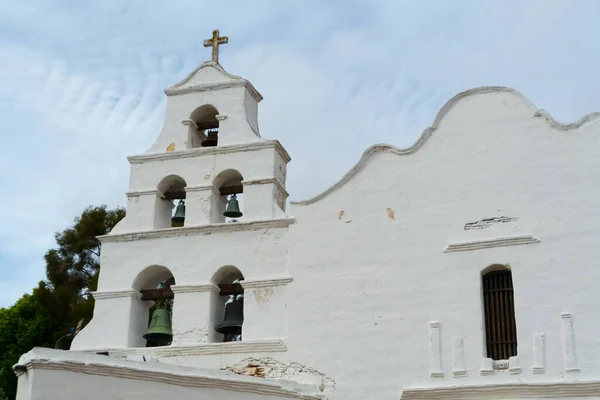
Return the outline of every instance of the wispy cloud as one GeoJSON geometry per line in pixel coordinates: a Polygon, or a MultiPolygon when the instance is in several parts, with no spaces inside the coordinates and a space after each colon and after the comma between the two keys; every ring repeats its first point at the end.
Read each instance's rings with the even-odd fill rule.
{"type": "Polygon", "coordinates": [[[155,0],[80,2],[34,0],[7,4],[0,15],[0,180],[3,195],[0,200],[0,306],[10,304],[43,277],[43,252],[53,245],[53,233],[64,228],[87,204],[124,204],[129,172],[126,156],[146,151],[158,134],[164,114],[165,99],[162,90],[180,79],[209,56],[201,42],[215,27],[230,37],[230,44],[223,47],[221,62],[228,71],[249,78],[266,98],[260,105],[261,136],[280,139],[294,158],[289,167],[288,189],[293,199],[308,198],[332,184],[356,162],[365,148],[380,141],[408,147],[429,124],[443,103],[459,91],[482,85],[507,85],[522,91],[539,107],[547,109],[559,120],[570,121],[600,108],[600,58],[597,48],[599,5],[595,0],[577,2],[553,0],[452,1],[350,0],[287,2],[257,0],[242,6],[238,3],[183,0],[167,3],[155,0]]]}

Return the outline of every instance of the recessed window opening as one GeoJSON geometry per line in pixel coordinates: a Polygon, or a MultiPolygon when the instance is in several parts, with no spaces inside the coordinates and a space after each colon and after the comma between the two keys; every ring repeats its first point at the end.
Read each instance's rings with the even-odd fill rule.
{"type": "Polygon", "coordinates": [[[220,292],[213,297],[212,303],[214,319],[215,342],[230,342],[242,340],[242,329],[244,318],[244,290],[240,283],[244,278],[240,271],[231,265],[220,269],[213,277],[213,282],[219,286],[220,292]]]}
{"type": "Polygon", "coordinates": [[[482,274],[482,281],[485,327],[487,357],[496,360],[508,360],[509,358],[517,355],[517,331],[514,307],[514,296],[512,276],[511,271],[505,266],[497,265],[492,268],[488,268],[488,272],[482,274]]]}
{"type": "Polygon", "coordinates": [[[216,117],[218,115],[218,111],[214,106],[206,104],[198,108],[191,114],[190,119],[195,123],[197,128],[194,133],[190,138],[191,147],[195,148],[200,147],[213,147],[218,145],[219,122],[216,117]]]}
{"type": "Polygon", "coordinates": [[[186,183],[180,176],[172,175],[167,177],[159,184],[158,189],[164,196],[163,202],[157,205],[156,216],[157,223],[155,224],[157,229],[171,227],[180,227],[184,226],[185,220],[185,203],[186,193],[185,191],[186,183]]]}
{"type": "Polygon", "coordinates": [[[243,216],[243,204],[244,200],[242,183],[243,179],[242,175],[237,170],[226,170],[218,175],[213,184],[218,189],[220,198],[214,204],[214,208],[215,222],[219,222],[234,223],[239,221],[243,216]]]}
{"type": "Polygon", "coordinates": [[[170,286],[175,285],[175,280],[172,274],[167,268],[160,266],[152,266],[141,272],[134,285],[134,288],[138,289],[142,295],[142,301],[147,302],[151,302],[152,306],[148,308],[143,308],[146,314],[147,328],[141,335],[142,339],[146,341],[146,347],[154,347],[171,345],[172,339],[172,315],[174,296],[170,286]]]}

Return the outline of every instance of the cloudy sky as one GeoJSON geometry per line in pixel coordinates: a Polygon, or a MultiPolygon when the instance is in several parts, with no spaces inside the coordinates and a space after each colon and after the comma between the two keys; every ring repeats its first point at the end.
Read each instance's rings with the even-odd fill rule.
{"type": "Polygon", "coordinates": [[[64,229],[88,205],[124,205],[128,179],[127,155],[143,153],[159,134],[165,109],[164,90],[211,56],[201,45],[215,27],[230,38],[219,59],[226,70],[251,80],[266,98],[260,105],[261,136],[280,139],[291,155],[287,185],[293,201],[316,195],[341,177],[371,144],[383,142],[408,147],[432,121],[442,104],[458,92],[478,86],[495,85],[515,87],[562,122],[571,122],[590,112],[600,110],[600,2],[595,0],[434,0],[257,0],[249,1],[159,0],[26,0],[18,1],[0,0],[0,194],[0,306],[8,306],[44,278],[43,252],[54,246],[54,232],[64,229]]]}

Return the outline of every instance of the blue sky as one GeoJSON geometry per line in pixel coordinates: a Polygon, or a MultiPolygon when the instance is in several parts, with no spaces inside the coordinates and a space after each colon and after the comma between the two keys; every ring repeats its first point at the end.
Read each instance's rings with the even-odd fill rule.
{"type": "Polygon", "coordinates": [[[382,142],[408,147],[432,121],[442,104],[460,91],[479,86],[498,85],[516,88],[563,123],[600,109],[600,2],[593,0],[410,0],[316,0],[288,1],[118,0],[89,1],[81,0],[48,0],[3,1],[0,19],[0,183],[3,195],[0,199],[0,306],[10,305],[44,278],[43,253],[54,245],[54,232],[64,229],[88,205],[124,205],[128,179],[127,155],[143,153],[159,134],[165,109],[163,89],[178,81],[211,55],[201,44],[215,27],[230,38],[219,59],[226,70],[251,80],[265,98],[259,110],[262,137],[280,139],[291,155],[287,185],[293,201],[315,195],[339,179],[357,160],[369,145],[382,142]]]}

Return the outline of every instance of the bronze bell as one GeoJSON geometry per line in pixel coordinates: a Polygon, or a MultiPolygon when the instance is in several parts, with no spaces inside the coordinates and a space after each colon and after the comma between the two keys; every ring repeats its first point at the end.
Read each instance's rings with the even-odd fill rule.
{"type": "Polygon", "coordinates": [[[213,147],[217,146],[218,142],[218,132],[216,129],[212,129],[207,131],[207,138],[203,141],[201,142],[201,146],[204,147],[213,147]]]}
{"type": "Polygon", "coordinates": [[[184,200],[180,200],[177,206],[176,211],[172,218],[171,219],[172,223],[171,224],[172,227],[180,227],[184,225],[185,215],[185,204],[184,200]]]}
{"type": "Polygon", "coordinates": [[[242,216],[244,214],[240,211],[239,206],[239,204],[237,198],[237,197],[234,193],[230,198],[227,204],[226,211],[222,214],[226,217],[233,218],[238,218],[242,216]]]}
{"type": "Polygon", "coordinates": [[[164,343],[168,343],[172,341],[172,334],[171,321],[170,317],[169,310],[162,308],[157,308],[153,313],[151,321],[147,331],[143,336],[143,338],[149,341],[164,343]]]}
{"type": "Polygon", "coordinates": [[[216,332],[226,335],[240,335],[242,331],[242,326],[244,318],[243,313],[243,301],[234,300],[227,303],[225,307],[225,313],[223,322],[215,328],[216,332]]]}

